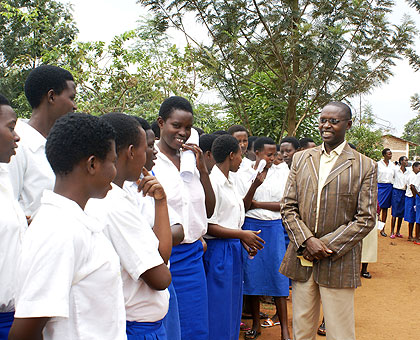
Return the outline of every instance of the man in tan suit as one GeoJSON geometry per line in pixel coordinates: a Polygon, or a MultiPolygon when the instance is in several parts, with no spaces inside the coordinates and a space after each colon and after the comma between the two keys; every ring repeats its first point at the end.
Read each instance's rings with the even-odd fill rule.
{"type": "Polygon", "coordinates": [[[377,184],[376,163],[369,158],[350,148],[345,140],[345,132],[351,128],[351,110],[345,103],[333,102],[326,105],[322,110],[319,121],[319,128],[323,142],[321,146],[295,153],[281,206],[283,221],[290,238],[290,243],[280,268],[281,273],[293,279],[293,331],[295,340],[316,339],[316,332],[319,320],[320,301],[322,301],[327,331],[327,339],[355,340],[354,311],[354,290],[360,284],[361,241],[375,225],[377,194],[377,184]]]}

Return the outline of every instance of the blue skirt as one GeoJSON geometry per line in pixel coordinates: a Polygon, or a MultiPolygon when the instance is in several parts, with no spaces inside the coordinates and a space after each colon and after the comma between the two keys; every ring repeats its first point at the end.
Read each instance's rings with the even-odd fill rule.
{"type": "Polygon", "coordinates": [[[392,195],[391,203],[392,209],[391,213],[393,217],[403,218],[404,217],[405,199],[405,193],[406,191],[404,190],[393,188],[392,195]]]}
{"type": "Polygon", "coordinates": [[[172,276],[172,280],[177,296],[180,322],[181,326],[181,336],[182,340],[208,340],[209,335],[208,330],[208,306],[207,285],[203,262],[203,247],[200,240],[190,244],[183,244],[173,247],[170,262],[171,264],[170,269],[172,276]]]}
{"type": "Polygon", "coordinates": [[[416,216],[415,221],[416,223],[420,223],[420,197],[417,195],[416,194],[415,201],[415,212],[416,216]]]}
{"type": "Polygon", "coordinates": [[[247,252],[243,248],[244,276],[244,295],[259,295],[279,297],[289,296],[289,279],[278,272],[286,250],[285,246],[284,229],[281,220],[260,220],[246,217],[243,227],[244,230],[252,230],[256,231],[261,230],[260,237],[266,242],[263,249],[257,253],[253,259],[249,259],[247,252]]]}
{"type": "Polygon", "coordinates": [[[8,335],[11,327],[14,320],[14,312],[9,312],[5,313],[0,313],[0,340],[8,340],[8,335]]]}
{"type": "Polygon", "coordinates": [[[170,294],[169,305],[168,313],[166,315],[163,320],[164,327],[165,327],[168,340],[181,340],[181,329],[179,316],[178,303],[176,293],[172,281],[168,288],[169,294],[170,294]]]}
{"type": "Polygon", "coordinates": [[[405,201],[404,216],[404,220],[409,223],[415,223],[416,217],[416,211],[414,210],[415,202],[415,197],[409,197],[405,196],[405,201]]]}
{"type": "Polygon", "coordinates": [[[237,340],[239,337],[243,298],[242,295],[243,273],[242,258],[242,246],[239,239],[209,239],[207,242],[208,249],[203,258],[207,281],[209,312],[209,339],[237,340]]]}
{"type": "Polygon", "coordinates": [[[126,328],[127,340],[167,340],[166,332],[162,320],[155,322],[142,322],[126,321],[126,328]]]}
{"type": "Polygon", "coordinates": [[[393,189],[393,185],[390,183],[378,183],[378,201],[380,208],[382,208],[386,209],[390,207],[391,207],[392,193],[393,189]]]}

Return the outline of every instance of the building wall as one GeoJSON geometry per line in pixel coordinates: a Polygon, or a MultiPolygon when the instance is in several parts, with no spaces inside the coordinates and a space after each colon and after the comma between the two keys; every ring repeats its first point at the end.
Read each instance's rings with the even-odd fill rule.
{"type": "Polygon", "coordinates": [[[409,143],[400,140],[391,136],[383,136],[382,138],[383,144],[383,148],[387,148],[391,149],[393,155],[392,156],[392,161],[398,161],[398,159],[402,156],[410,157],[409,156],[409,143]]]}

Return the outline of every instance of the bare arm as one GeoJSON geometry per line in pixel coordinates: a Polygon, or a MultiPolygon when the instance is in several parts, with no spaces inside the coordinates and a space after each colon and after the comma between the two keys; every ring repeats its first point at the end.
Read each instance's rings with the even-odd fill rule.
{"type": "Polygon", "coordinates": [[[247,193],[243,199],[245,210],[246,211],[250,210],[253,198],[258,187],[263,183],[268,171],[267,167],[260,173],[258,173],[255,179],[252,183],[247,193]]]}
{"type": "Polygon", "coordinates": [[[166,264],[161,264],[157,266],[150,269],[146,271],[140,276],[146,283],[149,287],[155,290],[164,290],[170,285],[171,281],[171,274],[166,264]]]}
{"type": "Polygon", "coordinates": [[[42,318],[15,318],[9,333],[8,340],[43,340],[42,331],[49,319],[44,317],[42,318]]]}
{"type": "Polygon", "coordinates": [[[176,246],[180,244],[184,239],[185,235],[184,234],[184,230],[182,225],[180,224],[175,224],[171,226],[172,238],[172,246],[176,246]]]}
{"type": "Polygon", "coordinates": [[[197,168],[200,174],[200,181],[203,187],[205,194],[205,202],[207,217],[210,218],[213,214],[215,206],[216,199],[214,193],[210,180],[208,171],[205,162],[202,150],[198,146],[194,144],[184,144],[183,147],[184,149],[193,151],[196,156],[197,168]]]}
{"type": "Polygon", "coordinates": [[[210,224],[209,222],[208,227],[208,234],[215,237],[222,238],[238,239],[245,243],[249,248],[260,250],[263,249],[263,244],[265,244],[265,241],[257,235],[262,231],[257,231],[237,229],[233,229],[225,228],[219,225],[215,224],[210,224]]]}
{"type": "Polygon", "coordinates": [[[280,210],[280,202],[260,202],[253,200],[252,201],[250,209],[262,209],[279,212],[280,210]]]}
{"type": "Polygon", "coordinates": [[[144,167],[142,171],[144,176],[139,185],[139,189],[143,191],[143,195],[148,195],[153,197],[155,201],[155,221],[153,229],[154,232],[159,241],[159,252],[165,264],[167,264],[171,255],[172,245],[172,232],[170,226],[169,219],[166,196],[164,189],[155,177],[150,175],[144,167]]]}

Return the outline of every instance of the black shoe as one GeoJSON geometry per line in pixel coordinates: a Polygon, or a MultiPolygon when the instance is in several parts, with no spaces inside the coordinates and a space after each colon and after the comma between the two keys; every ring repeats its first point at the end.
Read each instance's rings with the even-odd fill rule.
{"type": "Polygon", "coordinates": [[[382,230],[380,233],[381,236],[386,237],[387,237],[387,234],[382,230]]]}
{"type": "Polygon", "coordinates": [[[363,272],[362,271],[361,276],[367,279],[371,279],[372,277],[370,273],[368,272],[363,272]]]}

